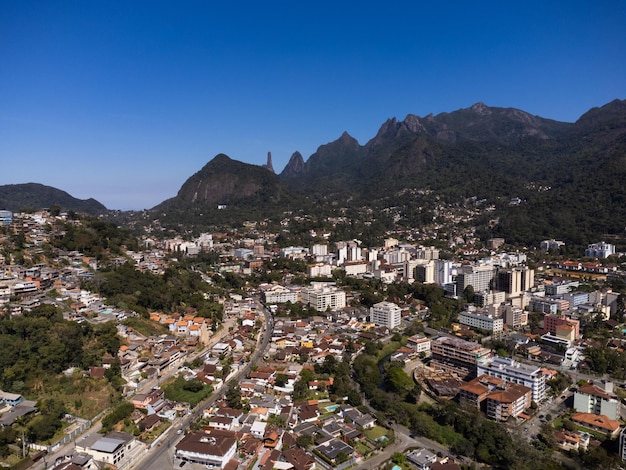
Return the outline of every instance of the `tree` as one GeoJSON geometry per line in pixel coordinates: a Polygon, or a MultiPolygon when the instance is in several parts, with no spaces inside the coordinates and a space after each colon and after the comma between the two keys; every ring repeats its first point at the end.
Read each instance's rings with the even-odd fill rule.
{"type": "Polygon", "coordinates": [[[278,387],[283,387],[287,384],[288,378],[286,374],[280,373],[282,374],[277,374],[275,381],[275,385],[278,387]]]}
{"type": "Polygon", "coordinates": [[[241,389],[237,386],[230,386],[226,393],[225,397],[229,407],[237,409],[242,409],[243,405],[241,401],[241,389]]]}

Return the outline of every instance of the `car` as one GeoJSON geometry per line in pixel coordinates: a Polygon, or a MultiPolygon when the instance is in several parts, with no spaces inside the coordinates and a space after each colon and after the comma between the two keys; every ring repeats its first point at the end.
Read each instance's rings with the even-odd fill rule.
{"type": "Polygon", "coordinates": [[[182,429],[178,429],[176,432],[176,434],[182,434],[183,430],[182,429]]]}
{"type": "Polygon", "coordinates": [[[179,467],[183,467],[187,462],[186,461],[182,461],[179,466],[179,467]]]}

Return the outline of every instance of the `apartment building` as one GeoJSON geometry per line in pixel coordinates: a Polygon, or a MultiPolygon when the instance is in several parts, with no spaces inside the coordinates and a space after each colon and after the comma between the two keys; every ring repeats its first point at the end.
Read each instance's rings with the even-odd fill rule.
{"type": "Polygon", "coordinates": [[[585,251],[585,257],[600,258],[606,258],[610,256],[615,254],[615,245],[610,244],[603,241],[602,242],[591,244],[590,243],[585,251]]]}
{"type": "Polygon", "coordinates": [[[391,330],[401,324],[401,310],[399,306],[391,302],[384,301],[373,305],[370,310],[371,321],[377,326],[385,326],[391,330]]]}
{"type": "Polygon", "coordinates": [[[457,294],[461,295],[467,287],[471,285],[475,292],[485,291],[490,289],[495,275],[495,267],[491,265],[468,265],[462,267],[461,271],[457,274],[456,282],[457,286],[457,294]]]}
{"type": "Polygon", "coordinates": [[[485,398],[486,404],[486,415],[491,419],[498,421],[506,421],[511,417],[517,417],[531,406],[531,388],[518,384],[511,384],[503,390],[498,390],[491,393],[485,398]]]}
{"type": "Polygon", "coordinates": [[[508,297],[518,297],[523,291],[528,290],[534,285],[534,270],[529,268],[526,266],[520,266],[510,269],[499,269],[496,278],[496,289],[505,292],[508,297]]]}
{"type": "Polygon", "coordinates": [[[575,340],[580,338],[580,322],[577,320],[573,320],[568,318],[563,315],[559,315],[549,314],[544,316],[544,329],[551,333],[553,335],[557,336],[557,328],[562,325],[568,325],[573,328],[575,340]]]}
{"type": "Polygon", "coordinates": [[[574,409],[579,412],[590,413],[598,415],[603,415],[614,421],[620,420],[620,402],[618,397],[613,392],[613,382],[604,381],[600,386],[596,384],[589,382],[579,387],[574,395],[574,409]]]}
{"type": "Polygon", "coordinates": [[[528,312],[520,308],[510,305],[506,305],[504,309],[503,315],[505,324],[514,329],[520,328],[528,324],[528,312]]]}
{"type": "Polygon", "coordinates": [[[478,375],[484,374],[503,379],[504,381],[522,385],[531,389],[532,393],[532,400],[538,403],[542,401],[546,398],[546,377],[540,367],[521,363],[509,358],[497,356],[480,361],[477,365],[477,371],[478,375]]]}
{"type": "Polygon", "coordinates": [[[492,357],[492,353],[490,349],[484,347],[478,343],[466,341],[461,339],[441,336],[431,340],[431,347],[432,357],[430,365],[435,369],[439,369],[455,373],[464,379],[476,376],[477,370],[477,364],[481,361],[487,360],[492,357]]]}
{"type": "Polygon", "coordinates": [[[289,288],[276,284],[271,285],[264,285],[260,286],[261,293],[263,302],[267,304],[274,303],[284,303],[289,302],[294,303],[299,300],[299,290],[289,288]]]}
{"type": "Polygon", "coordinates": [[[459,314],[459,322],[472,328],[476,328],[496,333],[503,331],[504,322],[503,318],[497,318],[492,315],[478,312],[464,311],[459,314]]]}
{"type": "Polygon", "coordinates": [[[301,300],[304,305],[309,305],[318,311],[323,312],[329,309],[333,311],[341,309],[346,306],[346,296],[345,291],[336,287],[334,282],[312,282],[310,286],[302,288],[301,293],[301,300]]]}

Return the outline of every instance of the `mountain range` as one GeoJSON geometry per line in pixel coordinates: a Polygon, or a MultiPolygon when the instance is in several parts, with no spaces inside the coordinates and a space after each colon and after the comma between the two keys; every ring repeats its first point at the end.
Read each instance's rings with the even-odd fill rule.
{"type": "MultiPolygon", "coordinates": [[[[339,206],[368,207],[376,213],[394,213],[394,224],[410,227],[430,221],[438,204],[465,204],[469,201],[485,201],[493,209],[478,222],[483,236],[502,236],[513,242],[534,243],[540,239],[553,237],[580,244],[593,242],[598,237],[623,237],[626,223],[626,100],[616,100],[589,111],[572,124],[535,116],[515,108],[490,107],[481,103],[449,113],[421,117],[410,114],[402,121],[392,118],[383,123],[375,136],[363,145],[345,132],[336,140],[321,146],[306,160],[296,151],[278,176],[269,168],[236,161],[222,154],[216,156],[183,184],[176,196],[153,208],[184,223],[196,224],[200,217],[207,225],[212,221],[223,223],[273,216],[288,210],[314,211],[325,218],[339,206]]],[[[3,198],[7,207],[7,186],[0,187],[0,206],[3,198]]]]}

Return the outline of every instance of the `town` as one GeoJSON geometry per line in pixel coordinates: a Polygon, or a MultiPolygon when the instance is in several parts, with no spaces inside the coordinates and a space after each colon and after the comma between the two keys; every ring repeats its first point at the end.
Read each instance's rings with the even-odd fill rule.
{"type": "MultiPolygon", "coordinates": [[[[335,241],[330,230],[309,231],[310,243],[295,246],[278,242],[282,235],[253,222],[245,229],[171,237],[152,226],[132,243],[120,243],[118,253],[110,249],[116,234],[107,234],[110,246],[98,253],[87,253],[77,241],[95,231],[86,217],[50,210],[25,213],[0,212],[0,303],[2,336],[18,335],[3,341],[0,449],[5,467],[61,470],[187,468],[312,470],[335,468],[450,470],[480,467],[517,468],[519,458],[547,459],[558,468],[616,468],[626,461],[626,374],[625,370],[626,258],[613,244],[597,239],[574,259],[559,255],[564,242],[546,239],[537,247],[513,247],[499,237],[481,243],[473,234],[451,228],[472,217],[463,211],[446,213],[451,225],[426,228],[420,233],[389,233],[380,246],[367,246],[357,239],[335,241]],[[29,331],[60,331],[58,339],[36,348],[43,371],[56,377],[51,383],[26,375],[26,352],[4,352],[38,340],[29,331]],[[81,353],[67,349],[75,336],[84,339],[81,353]],[[44,370],[45,354],[55,358],[44,370]],[[61,244],[73,232],[75,241],[61,244]]],[[[284,228],[293,222],[286,214],[284,228]]]]}

